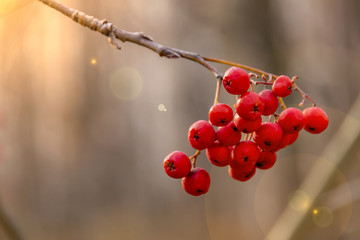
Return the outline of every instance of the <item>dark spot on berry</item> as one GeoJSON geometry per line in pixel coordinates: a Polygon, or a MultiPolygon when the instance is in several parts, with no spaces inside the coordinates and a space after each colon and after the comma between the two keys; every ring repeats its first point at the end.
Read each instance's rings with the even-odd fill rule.
{"type": "Polygon", "coordinates": [[[198,140],[201,138],[196,134],[198,133],[194,134],[193,138],[194,137],[197,141],[198,140]]]}
{"type": "Polygon", "coordinates": [[[271,142],[270,141],[266,141],[264,142],[266,146],[271,146],[271,142]]]}
{"type": "Polygon", "coordinates": [[[253,111],[256,112],[258,112],[258,106],[256,105],[254,105],[253,111]]]}
{"type": "Polygon", "coordinates": [[[202,193],[204,191],[201,189],[197,189],[198,194],[199,193],[202,193]]]}
{"type": "Polygon", "coordinates": [[[167,163],[167,167],[171,170],[169,171],[172,171],[176,169],[174,166],[174,162],[172,161],[168,161],[167,163]]]}
{"type": "Polygon", "coordinates": [[[292,86],[288,86],[287,90],[290,91],[292,90],[292,86]]]}
{"type": "Polygon", "coordinates": [[[241,130],[245,133],[248,133],[248,131],[246,128],[244,129],[241,130]]]}
{"type": "Polygon", "coordinates": [[[264,165],[261,163],[256,163],[256,167],[262,167],[264,165]]]}
{"type": "Polygon", "coordinates": [[[236,133],[237,132],[239,131],[237,127],[234,126],[233,129],[236,133]]]}
{"type": "Polygon", "coordinates": [[[229,86],[230,86],[231,82],[232,81],[227,80],[229,81],[226,81],[226,85],[229,86]]]}
{"type": "Polygon", "coordinates": [[[250,177],[251,176],[251,172],[247,174],[244,178],[246,179],[250,177]]]}
{"type": "Polygon", "coordinates": [[[315,131],[315,128],[311,127],[309,127],[310,132],[311,131],[315,131]]]}
{"type": "Polygon", "coordinates": [[[246,157],[243,157],[244,162],[247,162],[248,160],[248,156],[244,156],[246,157]]]}
{"type": "Polygon", "coordinates": [[[296,125],[298,126],[294,126],[294,130],[298,130],[300,126],[301,125],[296,125]]]}
{"type": "Polygon", "coordinates": [[[225,119],[221,119],[220,121],[223,125],[224,123],[225,125],[226,121],[225,119]]]}
{"type": "Polygon", "coordinates": [[[221,163],[217,160],[214,160],[215,163],[221,163]]]}

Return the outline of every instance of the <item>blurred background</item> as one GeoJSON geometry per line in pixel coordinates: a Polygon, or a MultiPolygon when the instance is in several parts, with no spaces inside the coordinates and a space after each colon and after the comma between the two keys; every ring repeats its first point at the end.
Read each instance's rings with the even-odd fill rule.
{"type": "MultiPolygon", "coordinates": [[[[195,153],[187,141],[187,130],[194,121],[207,118],[208,111],[212,104],[216,82],[211,73],[198,64],[183,59],[171,60],[160,57],[148,49],[129,43],[124,43],[120,52],[109,45],[105,37],[84,27],[36,0],[0,0],[0,197],[3,219],[5,214],[23,239],[33,240],[198,239],[265,239],[269,232],[282,235],[282,230],[295,228],[291,239],[359,239],[360,207],[360,147],[358,137],[360,126],[359,82],[360,70],[360,2],[356,0],[296,1],[266,0],[250,1],[238,0],[208,1],[144,0],[61,0],[64,4],[101,19],[105,18],[120,28],[130,31],[142,31],[152,36],[158,42],[168,46],[200,53],[204,56],[224,59],[252,66],[276,74],[299,75],[298,85],[306,92],[328,113],[330,121],[328,129],[320,135],[311,135],[303,130],[295,144],[279,152],[275,167],[266,171],[259,170],[249,182],[239,182],[228,177],[227,168],[212,167],[203,152],[199,157],[197,165],[208,170],[211,176],[211,185],[208,193],[196,198],[185,193],[179,180],[171,179],[164,173],[162,165],[165,156],[175,150],[183,151],[189,155],[195,153]],[[312,193],[300,187],[307,178],[315,187],[328,170],[331,174],[316,201],[312,202],[312,193]],[[296,225],[293,220],[302,214],[305,218],[296,225]]],[[[297,92],[285,99],[287,106],[296,106],[302,99],[297,92]]],[[[229,104],[234,104],[234,98],[222,90],[220,101],[229,104]]],[[[7,233],[6,222],[0,225],[0,240],[11,239],[7,233]]],[[[214,64],[223,73],[228,66],[214,64]]]]}

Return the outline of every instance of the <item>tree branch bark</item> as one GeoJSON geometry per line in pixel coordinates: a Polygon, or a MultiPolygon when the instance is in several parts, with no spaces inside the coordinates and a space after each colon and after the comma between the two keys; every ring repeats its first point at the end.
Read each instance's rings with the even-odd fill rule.
{"type": "Polygon", "coordinates": [[[200,54],[191,52],[169,47],[163,45],[153,41],[152,37],[149,36],[141,32],[131,32],[120,29],[113,24],[104,19],[100,20],[92,16],[86,14],[78,10],[73,9],[64,5],[58,1],[50,0],[39,0],[39,1],[60,12],[73,20],[78,23],[95,31],[99,32],[104,35],[108,37],[109,43],[116,48],[120,50],[120,46],[117,42],[116,38],[117,39],[123,42],[131,42],[140,45],[149,49],[157,53],[160,57],[175,58],[182,58],[190,60],[196,62],[200,64],[209,70],[218,79],[222,79],[222,74],[213,66],[206,61],[200,54]]]}

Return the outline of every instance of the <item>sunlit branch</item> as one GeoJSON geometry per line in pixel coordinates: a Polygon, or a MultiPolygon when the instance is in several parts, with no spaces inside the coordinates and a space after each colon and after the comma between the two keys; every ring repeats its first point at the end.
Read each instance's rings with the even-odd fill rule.
{"type": "Polygon", "coordinates": [[[169,58],[184,58],[196,62],[200,64],[209,70],[217,78],[221,78],[221,74],[215,67],[210,64],[202,57],[197,53],[186,51],[165,46],[153,41],[152,37],[149,36],[141,32],[131,32],[120,29],[113,24],[104,19],[100,20],[92,16],[86,14],[78,10],[73,9],[64,5],[58,1],[50,0],[38,0],[41,2],[58,11],[67,16],[76,22],[95,31],[99,32],[104,35],[108,37],[109,42],[114,48],[121,49],[120,45],[117,40],[124,42],[131,42],[140,45],[149,49],[155,52],[161,56],[169,58]]]}

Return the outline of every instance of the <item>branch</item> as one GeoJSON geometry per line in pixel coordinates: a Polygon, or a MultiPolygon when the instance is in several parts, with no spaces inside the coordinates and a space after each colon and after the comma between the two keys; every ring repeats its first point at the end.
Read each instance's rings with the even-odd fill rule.
{"type": "Polygon", "coordinates": [[[64,5],[61,3],[54,0],[38,0],[41,2],[58,11],[67,16],[76,22],[95,31],[99,32],[104,35],[108,37],[109,42],[114,48],[120,49],[120,45],[118,44],[117,40],[124,42],[131,42],[140,45],[149,49],[157,53],[160,57],[175,58],[182,58],[190,60],[196,62],[200,64],[209,70],[217,79],[221,79],[222,75],[217,69],[206,61],[200,54],[182,50],[169,47],[165,46],[153,41],[152,37],[149,36],[141,32],[131,32],[120,29],[113,24],[104,19],[100,20],[92,16],[90,16],[78,10],[73,9],[64,5]]]}

